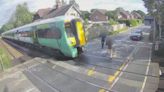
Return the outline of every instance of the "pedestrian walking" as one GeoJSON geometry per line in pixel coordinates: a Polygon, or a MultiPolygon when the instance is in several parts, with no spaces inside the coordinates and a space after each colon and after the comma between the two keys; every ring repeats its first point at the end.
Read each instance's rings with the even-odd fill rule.
{"type": "Polygon", "coordinates": [[[109,52],[111,59],[113,56],[113,52],[112,48],[113,42],[111,38],[109,36],[106,41],[106,44],[108,48],[108,54],[109,52]]]}
{"type": "Polygon", "coordinates": [[[101,43],[102,48],[103,50],[104,46],[106,39],[106,35],[107,34],[103,33],[99,36],[101,36],[101,43]]]}

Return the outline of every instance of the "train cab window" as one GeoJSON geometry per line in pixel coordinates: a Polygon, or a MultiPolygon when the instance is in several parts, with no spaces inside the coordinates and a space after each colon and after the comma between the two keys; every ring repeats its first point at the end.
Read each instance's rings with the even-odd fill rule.
{"type": "Polygon", "coordinates": [[[66,23],[65,25],[66,33],[68,37],[68,38],[73,37],[75,37],[72,31],[72,29],[70,23],[66,23]]]}
{"type": "MultiPolygon", "coordinates": [[[[51,24],[48,24],[48,27],[44,28],[39,28],[37,29],[37,33],[39,38],[44,38],[55,39],[53,38],[57,39],[60,39],[61,38],[61,34],[60,29],[51,24]]],[[[46,23],[46,25],[47,25],[47,24],[46,23]]]]}

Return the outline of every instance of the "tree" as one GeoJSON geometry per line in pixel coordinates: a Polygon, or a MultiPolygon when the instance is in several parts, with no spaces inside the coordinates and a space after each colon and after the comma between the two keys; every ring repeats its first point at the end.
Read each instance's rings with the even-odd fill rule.
{"type": "Polygon", "coordinates": [[[1,31],[3,32],[17,27],[30,23],[33,21],[33,14],[30,12],[29,11],[26,3],[25,3],[21,5],[19,5],[16,7],[16,11],[15,12],[7,23],[2,26],[1,31]]]}
{"type": "Polygon", "coordinates": [[[149,10],[147,11],[151,14],[153,14],[154,11],[156,7],[155,2],[155,0],[143,0],[145,4],[145,7],[149,10]]]}
{"type": "Polygon", "coordinates": [[[117,20],[117,15],[116,17],[117,13],[114,9],[114,11],[109,11],[105,14],[107,15],[109,19],[117,20]]]}
{"type": "Polygon", "coordinates": [[[3,25],[1,29],[1,32],[7,31],[14,28],[14,27],[13,23],[8,23],[4,25],[3,25]]]}
{"type": "Polygon", "coordinates": [[[33,21],[33,14],[30,12],[29,11],[27,7],[27,4],[25,3],[21,5],[18,5],[16,8],[15,17],[14,15],[15,19],[15,22],[14,20],[15,25],[13,26],[17,27],[30,23],[33,21]]]}
{"type": "Polygon", "coordinates": [[[158,40],[161,39],[162,36],[164,36],[164,19],[163,21],[164,17],[163,14],[164,16],[164,1],[162,0],[143,0],[145,4],[145,6],[147,9],[150,15],[154,17],[156,25],[155,23],[154,26],[156,27],[153,27],[157,29],[154,29],[153,36],[153,41],[157,40],[158,38],[158,40]]]}
{"type": "Polygon", "coordinates": [[[89,19],[90,13],[87,11],[81,11],[82,18],[85,19],[89,19]]]}

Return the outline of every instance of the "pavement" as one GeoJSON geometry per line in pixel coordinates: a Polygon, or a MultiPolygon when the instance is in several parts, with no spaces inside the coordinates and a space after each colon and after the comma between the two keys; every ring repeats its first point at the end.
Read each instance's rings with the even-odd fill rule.
{"type": "MultiPolygon", "coordinates": [[[[112,59],[109,57],[109,53],[107,53],[107,48],[105,45],[104,49],[101,49],[101,43],[99,38],[91,41],[86,45],[84,49],[84,53],[77,58],[73,60],[66,60],[60,61],[53,58],[45,58],[37,57],[28,61],[22,65],[21,65],[16,68],[10,69],[20,73],[13,73],[16,75],[21,75],[22,77],[15,80],[14,76],[7,77],[2,74],[5,77],[0,77],[0,89],[3,89],[0,92],[17,92],[21,88],[23,89],[18,92],[77,92],[154,92],[157,90],[159,82],[159,66],[157,63],[151,62],[151,53],[152,43],[148,42],[149,31],[149,27],[145,26],[141,26],[136,29],[140,29],[144,31],[144,39],[141,41],[131,41],[129,38],[129,33],[135,29],[132,29],[128,31],[112,37],[114,41],[113,47],[114,49],[114,56],[112,59]],[[20,81],[25,80],[26,82],[19,82],[20,84],[19,86],[15,86],[14,89],[10,86],[5,87],[8,83],[8,85],[17,83],[16,81],[20,81]],[[9,84],[8,80],[16,82],[10,83],[9,84]],[[35,91],[27,91],[31,89],[35,91]],[[4,91],[8,89],[10,91],[4,91]],[[11,91],[15,89],[17,91],[11,91]],[[26,84],[22,84],[28,82],[26,84]]],[[[10,74],[7,70],[6,74],[10,74]]]]}

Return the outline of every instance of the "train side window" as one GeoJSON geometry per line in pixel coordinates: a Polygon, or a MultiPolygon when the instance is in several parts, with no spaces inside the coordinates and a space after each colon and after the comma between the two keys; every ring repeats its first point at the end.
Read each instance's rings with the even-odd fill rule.
{"type": "Polygon", "coordinates": [[[52,38],[59,39],[61,38],[61,34],[60,29],[59,29],[56,27],[51,27],[48,31],[46,35],[47,35],[48,38],[52,38]]]}
{"type": "Polygon", "coordinates": [[[18,30],[18,34],[22,37],[32,37],[32,28],[30,27],[25,28],[19,29],[22,31],[19,32],[18,30]]]}
{"type": "Polygon", "coordinates": [[[49,28],[39,29],[37,30],[38,36],[38,37],[42,38],[46,38],[55,39],[53,38],[57,39],[60,39],[61,37],[61,32],[59,28],[49,25],[49,28]]]}

